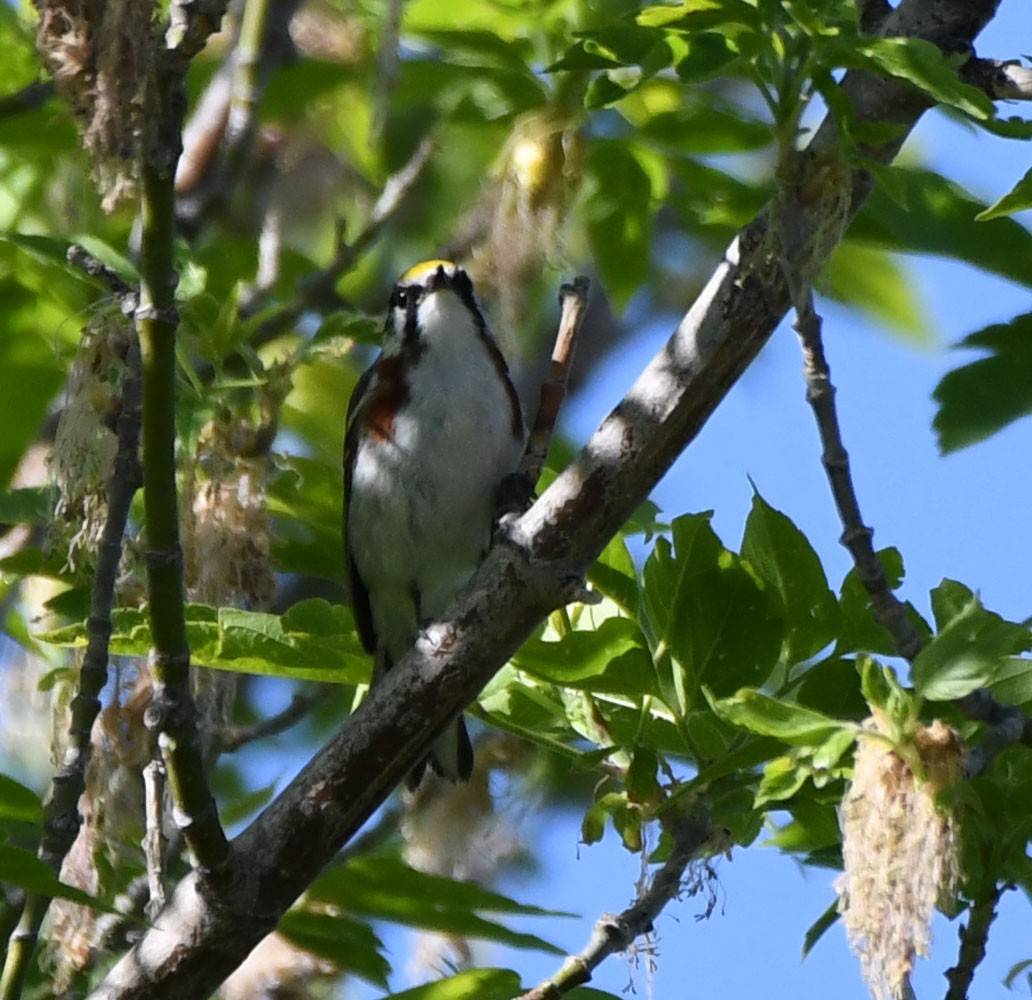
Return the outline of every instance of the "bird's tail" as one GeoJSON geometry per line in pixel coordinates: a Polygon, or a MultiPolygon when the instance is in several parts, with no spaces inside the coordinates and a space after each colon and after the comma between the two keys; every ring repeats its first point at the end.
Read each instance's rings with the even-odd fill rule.
{"type": "Polygon", "coordinates": [[[411,771],[407,780],[408,787],[414,790],[419,786],[428,763],[433,772],[443,778],[455,783],[468,781],[472,772],[474,760],[472,747],[463,718],[461,716],[451,723],[433,745],[427,758],[411,771]]]}

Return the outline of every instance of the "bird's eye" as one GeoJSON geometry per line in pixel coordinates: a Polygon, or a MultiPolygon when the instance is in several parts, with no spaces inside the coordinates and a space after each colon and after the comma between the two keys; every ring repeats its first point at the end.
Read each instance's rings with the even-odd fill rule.
{"type": "Polygon", "coordinates": [[[405,309],[408,301],[408,288],[397,286],[392,291],[390,301],[391,309],[396,308],[405,309]]]}

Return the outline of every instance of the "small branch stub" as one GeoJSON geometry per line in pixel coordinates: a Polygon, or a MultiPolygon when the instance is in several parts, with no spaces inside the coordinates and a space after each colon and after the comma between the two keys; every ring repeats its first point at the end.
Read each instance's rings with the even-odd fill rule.
{"type": "Polygon", "coordinates": [[[586,309],[590,282],[586,276],[578,276],[572,282],[561,286],[559,296],[561,316],[552,356],[549,378],[542,384],[538,410],[528,438],[527,446],[518,473],[532,483],[536,483],[544,466],[561,407],[564,403],[576,340],[586,309]]]}

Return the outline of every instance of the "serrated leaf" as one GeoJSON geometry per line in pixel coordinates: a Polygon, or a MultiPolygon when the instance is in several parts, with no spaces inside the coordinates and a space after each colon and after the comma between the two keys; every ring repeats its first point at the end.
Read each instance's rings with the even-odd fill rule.
{"type": "Polygon", "coordinates": [[[803,746],[817,746],[838,732],[844,730],[855,733],[858,728],[855,724],[834,719],[802,706],[777,699],[753,689],[742,689],[731,697],[720,699],[709,698],[715,713],[723,719],[761,735],[775,737],[791,744],[803,746]]]}
{"type": "Polygon", "coordinates": [[[991,685],[1011,656],[1032,646],[1032,634],[1026,626],[1006,621],[1000,616],[985,609],[977,598],[973,598],[954,615],[922,649],[911,665],[911,679],[918,694],[933,701],[945,701],[960,698],[976,688],[991,685]]]}
{"type": "Polygon", "coordinates": [[[890,726],[892,738],[905,738],[917,714],[918,708],[914,697],[899,682],[894,668],[879,663],[870,657],[859,657],[857,663],[861,678],[861,689],[868,704],[878,717],[890,726]]]}
{"type": "Polygon", "coordinates": [[[989,119],[994,113],[993,104],[981,90],[960,81],[956,68],[936,45],[926,40],[912,37],[876,37],[862,36],[858,39],[850,39],[839,51],[844,56],[843,65],[873,66],[886,74],[913,84],[939,103],[954,107],[979,120],[989,119]],[[858,62],[853,59],[854,55],[860,57],[858,62]]]}
{"type": "Polygon", "coordinates": [[[1032,256],[1032,233],[1012,218],[1002,217],[978,223],[975,218],[986,206],[953,181],[931,171],[913,167],[894,165],[883,170],[879,176],[892,175],[893,197],[877,187],[850,229],[850,239],[887,249],[910,253],[927,253],[956,258],[975,267],[1006,278],[1024,287],[1032,287],[1032,271],[1025,264],[1032,256]],[[900,200],[907,208],[901,211],[900,200]]]}
{"type": "Polygon", "coordinates": [[[1032,701],[1032,660],[1020,657],[1009,657],[1001,664],[991,685],[992,692],[997,699],[1005,703],[1023,707],[1026,712],[1032,701]]]}
{"type": "Polygon", "coordinates": [[[950,453],[989,437],[1014,421],[1032,413],[1032,380],[1026,376],[1032,369],[1032,313],[1025,313],[1006,323],[994,324],[967,336],[959,346],[987,348],[991,354],[946,373],[934,391],[933,397],[939,405],[933,423],[942,452],[950,453]]]}
{"type": "Polygon", "coordinates": [[[772,802],[781,802],[794,796],[810,777],[810,769],[794,756],[786,755],[770,761],[764,769],[755,799],[755,804],[758,809],[772,802]]]}
{"type": "Polygon", "coordinates": [[[819,558],[806,538],[786,515],[767,504],[757,492],[753,497],[742,543],[741,554],[780,597],[787,627],[784,657],[790,664],[812,657],[833,640],[838,630],[839,606],[829,587],[819,558]]]}
{"type": "Polygon", "coordinates": [[[696,704],[702,684],[723,695],[743,686],[763,684],[775,666],[784,634],[783,623],[771,595],[734,554],[725,550],[709,524],[709,515],[691,515],[676,519],[671,526],[674,546],[659,538],[643,570],[644,603],[651,635],[673,660],[676,691],[663,693],[669,707],[683,715],[696,704]]]}
{"type": "MultiPolygon", "coordinates": [[[[349,610],[321,599],[309,599],[294,606],[281,616],[272,614],[194,604],[187,605],[187,631],[192,661],[214,669],[332,683],[359,683],[369,679],[369,658],[361,649],[349,610]]],[[[147,656],[151,645],[147,608],[116,608],[112,614],[111,653],[118,655],[147,656]]],[[[80,623],[38,634],[37,639],[56,645],[78,647],[86,644],[86,623],[80,623]]]]}
{"type": "Polygon", "coordinates": [[[652,661],[638,625],[630,619],[610,616],[592,629],[576,629],[563,636],[559,641],[528,640],[514,659],[519,667],[557,684],[568,687],[635,696],[658,693],[658,684],[652,661]]]}
{"type": "Polygon", "coordinates": [[[0,882],[19,887],[27,891],[54,898],[60,898],[107,913],[114,913],[115,909],[103,901],[77,888],[65,884],[58,880],[49,867],[32,852],[10,844],[0,844],[0,882]]]}

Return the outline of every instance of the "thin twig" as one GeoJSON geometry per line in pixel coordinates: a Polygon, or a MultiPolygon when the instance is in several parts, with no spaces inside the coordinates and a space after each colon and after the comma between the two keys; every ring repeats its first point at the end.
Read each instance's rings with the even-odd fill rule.
{"type": "MultiPolygon", "coordinates": [[[[59,874],[63,861],[78,835],[81,819],[77,806],[85,788],[85,775],[90,753],[92,728],[100,709],[100,694],[107,681],[111,615],[124,534],[132,499],[141,482],[139,453],[141,387],[139,350],[135,336],[129,333],[124,380],[121,387],[121,407],[116,422],[117,451],[106,489],[107,512],[98,550],[87,629],[87,644],[80,667],[77,690],[70,706],[68,742],[61,765],[55,773],[44,805],[43,832],[37,854],[55,874],[59,874]]],[[[30,893],[25,898],[21,916],[10,942],[0,985],[0,997],[6,1000],[19,996],[50,898],[30,893]]]]}
{"type": "Polygon", "coordinates": [[[579,275],[573,281],[562,285],[559,294],[561,316],[552,355],[549,377],[542,384],[538,409],[518,472],[531,483],[536,483],[544,466],[560,410],[565,400],[570,369],[576,340],[587,305],[589,278],[579,275]]]}
{"type": "Polygon", "coordinates": [[[589,942],[579,954],[568,956],[556,974],[514,1000],[554,1000],[578,986],[590,981],[592,972],[609,956],[627,950],[637,938],[651,932],[657,917],[668,904],[679,896],[687,867],[711,847],[712,827],[706,818],[692,817],[684,820],[673,832],[673,845],[669,858],[646,889],[631,907],[616,915],[605,914],[596,922],[589,942]]]}
{"type": "Polygon", "coordinates": [[[305,312],[338,306],[335,294],[335,287],[339,281],[377,238],[404,202],[429,162],[435,148],[433,140],[426,138],[420,144],[408,162],[396,173],[389,178],[371,212],[366,226],[351,243],[346,241],[341,226],[337,249],[331,262],[322,270],[306,278],[300,283],[293,299],[270,313],[256,328],[249,341],[254,346],[259,346],[293,328],[305,312]]]}
{"type": "Polygon", "coordinates": [[[332,690],[333,685],[321,685],[309,692],[295,692],[289,705],[278,713],[252,725],[242,726],[228,726],[223,729],[219,741],[220,752],[234,752],[246,745],[284,732],[298,723],[332,690]]]}
{"type": "Polygon", "coordinates": [[[803,372],[807,387],[807,400],[813,409],[823,448],[822,460],[844,530],[840,540],[851,554],[860,580],[871,600],[872,612],[876,620],[890,635],[897,650],[908,660],[916,656],[922,645],[920,636],[908,618],[906,607],[893,593],[872,542],[873,531],[864,524],[850,470],[848,455],[842,440],[835,403],[835,390],[823,347],[820,316],[813,310],[812,294],[798,313],[795,324],[803,354],[803,372]]]}
{"type": "MultiPolygon", "coordinates": [[[[906,607],[891,590],[871,542],[871,530],[863,524],[849,468],[848,457],[842,442],[834,400],[835,390],[823,348],[820,316],[814,311],[811,296],[803,303],[795,324],[803,351],[807,398],[814,410],[824,450],[823,460],[844,528],[842,540],[851,553],[860,579],[869,595],[875,620],[888,632],[899,655],[910,661],[916,657],[924,643],[908,617],[906,607]]],[[[986,724],[987,728],[979,743],[966,752],[965,775],[973,777],[984,772],[998,753],[1006,747],[1019,742],[1032,748],[1032,719],[1019,709],[996,701],[988,689],[979,688],[954,703],[966,718],[986,724]]]]}
{"type": "Polygon", "coordinates": [[[959,928],[960,945],[957,965],[947,970],[945,976],[949,984],[945,1000],[967,1000],[975,971],[984,958],[989,931],[992,923],[996,916],[996,908],[1003,891],[1003,886],[995,886],[993,891],[988,897],[973,904],[969,912],[967,925],[959,928]]]}
{"type": "Polygon", "coordinates": [[[127,315],[135,312],[139,302],[139,289],[124,280],[115,270],[98,259],[79,244],[71,244],[65,254],[69,263],[77,267],[89,276],[102,281],[121,302],[122,309],[127,315]]]}
{"type": "MultiPolygon", "coordinates": [[[[850,552],[859,578],[870,598],[873,617],[888,633],[898,654],[911,663],[923,647],[923,639],[909,619],[906,605],[891,591],[883,568],[874,551],[871,529],[863,522],[836,411],[835,390],[823,345],[821,318],[814,308],[812,287],[814,259],[823,259],[824,253],[812,257],[813,247],[793,238],[799,216],[814,206],[799,206],[798,191],[785,184],[785,178],[798,179],[808,165],[789,152],[789,168],[781,173],[782,187],[775,200],[776,237],[781,251],[781,263],[796,315],[794,327],[800,339],[808,401],[814,412],[823,450],[822,459],[843,527],[842,543],[850,552]]],[[[986,688],[977,689],[954,703],[968,719],[986,723],[987,728],[979,744],[966,751],[965,772],[968,777],[983,773],[1000,750],[1019,741],[1032,747],[1032,720],[1020,709],[997,702],[986,688]]]]}
{"type": "Polygon", "coordinates": [[[164,766],[159,759],[154,759],[144,768],[143,775],[145,795],[145,834],[143,842],[149,893],[146,911],[148,918],[154,920],[166,904],[166,893],[164,875],[164,838],[162,832],[162,805],[165,782],[164,766]]]}

